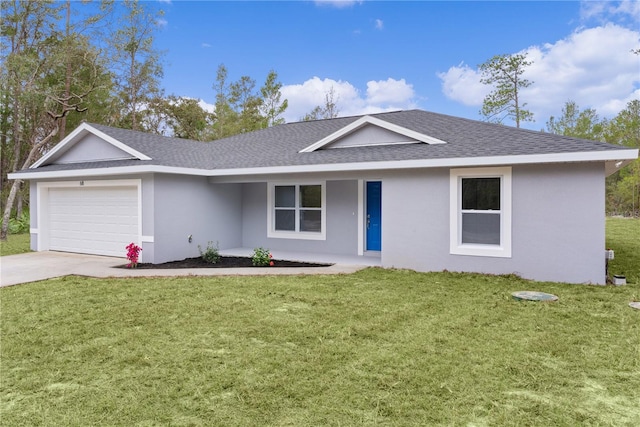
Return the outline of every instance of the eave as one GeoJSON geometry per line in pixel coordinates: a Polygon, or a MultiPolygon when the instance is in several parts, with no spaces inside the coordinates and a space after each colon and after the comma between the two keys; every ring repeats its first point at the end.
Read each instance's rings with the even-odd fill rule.
{"type": "Polygon", "coordinates": [[[196,169],[181,167],[146,164],[129,166],[48,171],[29,170],[9,174],[8,179],[68,179],[85,177],[110,176],[155,173],[175,174],[218,178],[222,181],[229,177],[262,176],[277,174],[290,174],[390,170],[433,168],[498,166],[513,165],[589,162],[606,162],[607,175],[613,173],[638,158],[638,149],[623,149],[603,151],[523,155],[451,158],[437,159],[423,159],[325,164],[277,166],[242,168],[208,169],[196,169]]]}

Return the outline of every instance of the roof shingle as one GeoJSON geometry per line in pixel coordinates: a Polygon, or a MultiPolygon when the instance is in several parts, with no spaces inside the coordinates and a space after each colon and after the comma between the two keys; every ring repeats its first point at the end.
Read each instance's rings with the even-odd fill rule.
{"type": "Polygon", "coordinates": [[[125,160],[67,165],[51,165],[41,166],[29,172],[87,168],[99,168],[117,166],[130,166],[143,164],[207,170],[314,165],[430,159],[445,159],[543,154],[593,152],[629,149],[624,147],[604,143],[521,129],[418,110],[409,110],[370,115],[387,122],[445,141],[445,144],[432,145],[424,143],[319,150],[307,153],[298,153],[303,149],[328,136],[362,117],[358,116],[286,124],[210,142],[203,142],[174,138],[94,124],[90,125],[130,147],[148,156],[153,160],[125,160]]]}

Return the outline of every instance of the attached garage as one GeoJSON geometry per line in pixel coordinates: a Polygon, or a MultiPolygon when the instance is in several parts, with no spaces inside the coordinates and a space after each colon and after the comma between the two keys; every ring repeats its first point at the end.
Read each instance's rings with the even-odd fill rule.
{"type": "Polygon", "coordinates": [[[140,180],[118,180],[116,181],[90,181],[50,182],[38,184],[39,204],[39,247],[47,250],[125,257],[125,246],[132,242],[139,244],[141,227],[140,216],[140,180]]]}

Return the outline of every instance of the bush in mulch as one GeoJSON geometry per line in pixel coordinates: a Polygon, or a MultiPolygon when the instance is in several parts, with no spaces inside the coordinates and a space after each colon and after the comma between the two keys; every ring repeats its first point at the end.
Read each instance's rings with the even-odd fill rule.
{"type": "MultiPolygon", "coordinates": [[[[143,263],[138,263],[136,269],[171,269],[194,268],[242,268],[247,267],[256,268],[252,263],[252,259],[245,257],[222,256],[216,264],[207,262],[200,257],[193,258],[189,258],[179,261],[173,261],[159,264],[143,263]]],[[[327,267],[333,265],[324,263],[314,263],[280,260],[274,260],[274,267],[327,267]]],[[[120,266],[120,268],[126,268],[126,266],[120,266]]]]}

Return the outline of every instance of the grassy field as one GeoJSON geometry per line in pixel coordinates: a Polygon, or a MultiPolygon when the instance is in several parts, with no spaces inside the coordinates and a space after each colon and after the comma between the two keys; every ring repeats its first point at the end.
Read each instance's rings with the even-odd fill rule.
{"type": "MultiPolygon", "coordinates": [[[[110,279],[70,277],[1,289],[0,424],[10,426],[163,425],[206,426],[433,425],[488,426],[501,425],[640,426],[640,312],[627,307],[630,301],[640,299],[640,282],[620,287],[606,287],[529,282],[516,277],[445,273],[420,274],[408,271],[369,269],[349,276],[110,279]],[[557,303],[515,302],[509,294],[520,289],[551,292],[561,297],[557,303]]],[[[629,269],[628,278],[638,274],[640,229],[634,220],[611,220],[627,243],[612,239],[619,268],[629,269]]]]}
{"type": "Polygon", "coordinates": [[[7,236],[7,241],[0,241],[0,256],[4,256],[28,252],[30,251],[30,233],[25,233],[23,234],[11,234],[7,236]]]}

